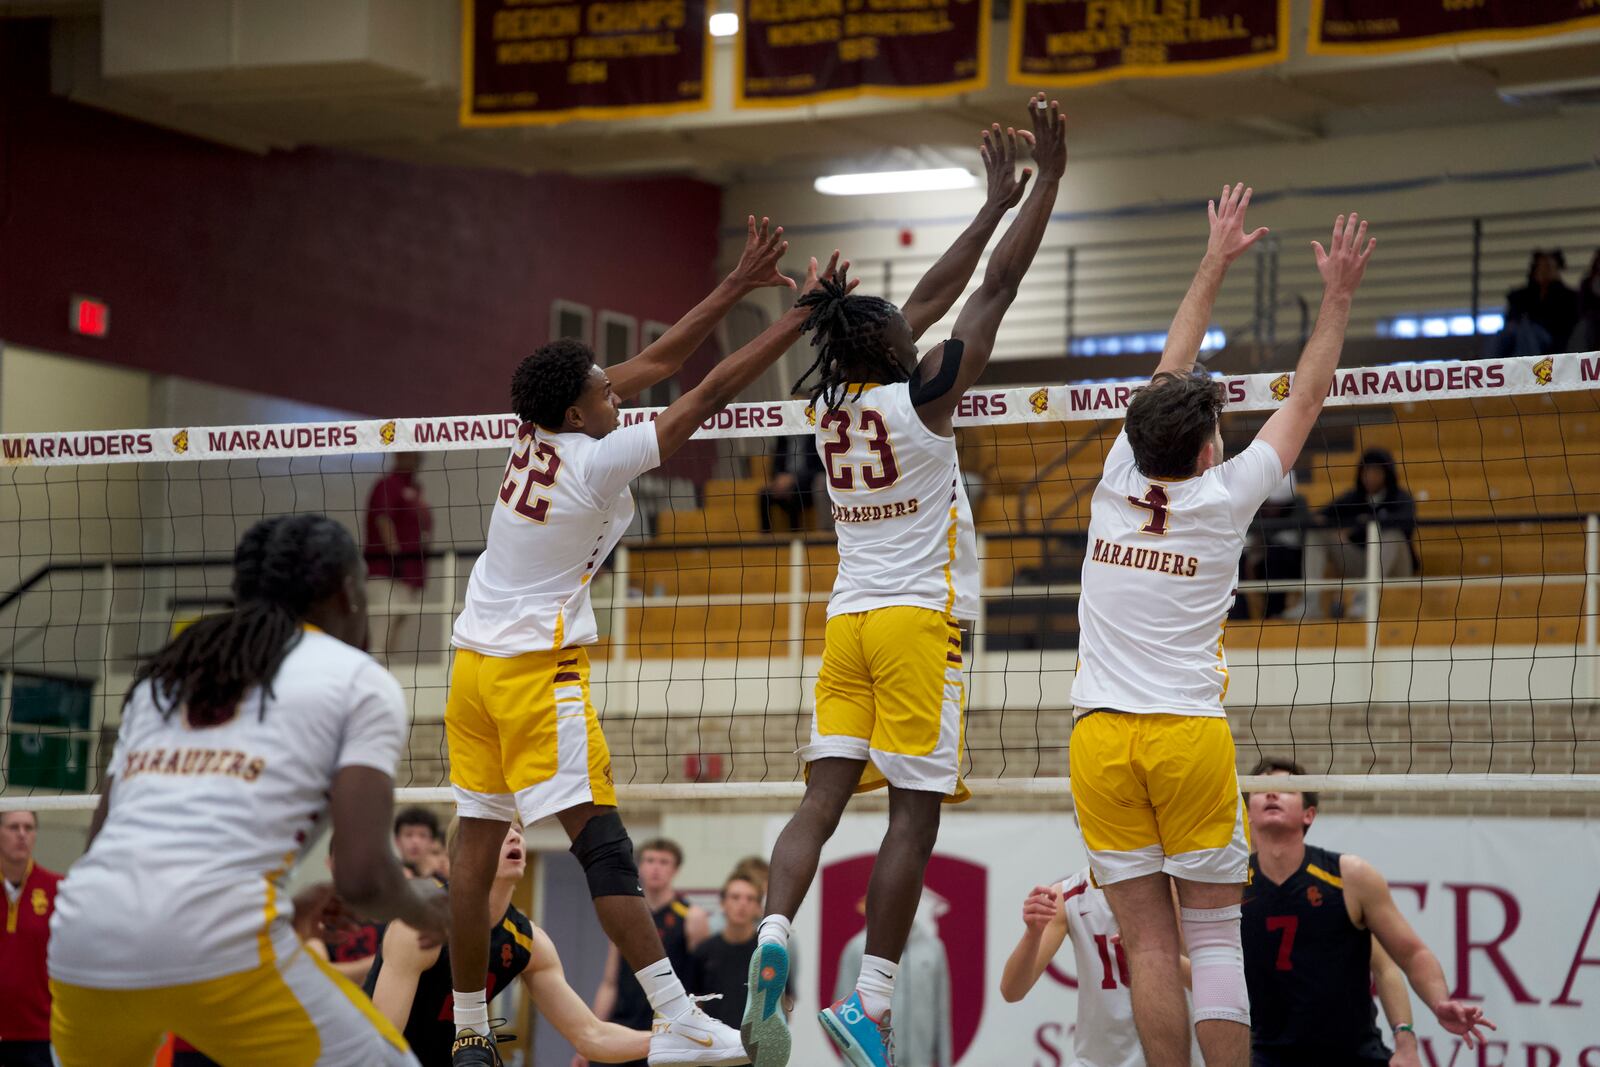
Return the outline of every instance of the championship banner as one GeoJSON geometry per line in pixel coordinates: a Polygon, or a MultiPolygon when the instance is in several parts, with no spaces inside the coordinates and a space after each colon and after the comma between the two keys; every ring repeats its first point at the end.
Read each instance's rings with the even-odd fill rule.
{"type": "MultiPolygon", "coordinates": [[[[507,447],[518,438],[519,420],[511,414],[287,424],[141,429],[0,435],[0,466],[64,466],[91,463],[279,458],[420,449],[443,451],[507,447]]],[[[1600,389],[1600,352],[1451,362],[1413,363],[1337,370],[1326,401],[1332,407],[1600,389]]],[[[957,426],[1120,419],[1134,390],[1149,380],[1142,379],[970,391],[960,399],[953,422],[957,426]]],[[[814,432],[814,412],[804,400],[734,403],[710,417],[693,436],[697,439],[782,436],[814,432]]],[[[1272,412],[1292,393],[1292,373],[1220,376],[1228,412],[1272,412]]],[[[622,427],[656,419],[665,408],[622,408],[622,427]]]]}
{"type": "Polygon", "coordinates": [[[1467,41],[1528,38],[1600,26],[1600,4],[1593,0],[1422,0],[1401,4],[1386,0],[1313,0],[1308,49],[1313,54],[1369,54],[1423,49],[1467,41]]]}
{"type": "Polygon", "coordinates": [[[1288,54],[1290,0],[1166,0],[1160,3],[1127,3],[1116,0],[1014,0],[1008,80],[1027,87],[1085,85],[1126,77],[1191,76],[1263,66],[1283,61],[1288,54]]]}
{"type": "Polygon", "coordinates": [[[784,107],[872,94],[902,97],[939,97],[987,86],[991,0],[743,0],[736,56],[735,105],[739,107],[784,107]]]}
{"type": "Polygon", "coordinates": [[[469,127],[550,124],[577,119],[634,118],[709,108],[710,47],[706,0],[463,0],[461,125],[469,127]]]}
{"type": "MultiPolygon", "coordinates": [[[[1399,910],[1440,961],[1452,996],[1480,1004],[1497,1027],[1480,1050],[1469,1050],[1412,994],[1420,1062],[1428,1067],[1597,1067],[1600,1059],[1600,825],[1576,819],[1351,816],[1340,812],[1334,798],[1327,798],[1308,835],[1309,844],[1362,857],[1388,879],[1399,910]]],[[[921,1062],[966,1067],[1063,1067],[1072,1063],[1079,988],[1123,981],[1107,955],[1087,974],[1078,973],[1071,944],[1065,945],[1025,999],[1007,1004],[997,991],[1006,960],[1023,933],[1022,901],[1032,887],[1059,881],[1087,866],[1079,832],[1071,815],[945,813],[899,976],[918,994],[907,1007],[926,1007],[920,1017],[895,1021],[924,1046],[921,1062]]],[[[865,884],[885,830],[882,815],[846,815],[823,851],[816,881],[794,922],[798,1020],[808,1018],[852,985],[860,964],[865,884]]],[[[794,1026],[794,1063],[827,1064],[837,1062],[819,1026],[794,1026]]],[[[779,817],[765,830],[769,848],[787,821],[779,817]]]]}

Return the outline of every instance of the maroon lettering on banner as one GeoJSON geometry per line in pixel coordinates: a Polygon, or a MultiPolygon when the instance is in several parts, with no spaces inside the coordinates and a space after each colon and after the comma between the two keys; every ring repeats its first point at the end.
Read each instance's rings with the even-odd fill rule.
{"type": "Polygon", "coordinates": [[[1530,994],[1505,957],[1501,946],[1514,935],[1521,922],[1521,909],[1514,895],[1502,887],[1478,883],[1444,883],[1444,887],[1455,896],[1456,984],[1450,995],[1456,999],[1480,999],[1482,995],[1473,990],[1471,957],[1474,952],[1482,952],[1494,967],[1516,1003],[1535,1004],[1540,1002],[1530,994]],[[1499,933],[1492,938],[1476,941],[1472,939],[1470,918],[1472,897],[1476,893],[1489,894],[1498,900],[1502,909],[1503,922],[1499,933]]]}
{"type": "Polygon", "coordinates": [[[1590,910],[1583,932],[1579,940],[1572,963],[1568,971],[1560,993],[1551,1003],[1558,1006],[1582,1007],[1582,1001],[1572,999],[1572,993],[1580,968],[1585,967],[1600,967],[1600,956],[1590,957],[1585,955],[1591,936],[1595,930],[1597,917],[1600,917],[1600,893],[1597,893],[1594,903],[1590,910]]]}
{"type": "Polygon", "coordinates": [[[566,0],[560,3],[529,4],[524,0],[463,0],[463,84],[459,119],[464,126],[540,124],[582,119],[652,116],[709,108],[709,34],[706,0],[566,0]]]}
{"type": "Polygon", "coordinates": [[[1123,77],[1188,75],[1221,72],[1282,62],[1288,55],[1289,0],[1187,0],[1183,3],[1100,3],[1069,0],[1013,0],[1009,81],[1029,87],[1083,85],[1123,77]]]}
{"type": "Polygon", "coordinates": [[[942,96],[984,87],[988,80],[990,0],[923,0],[917,3],[862,3],[858,0],[745,0],[741,15],[734,105],[741,107],[792,106],[871,93],[907,97],[942,96]]]}
{"type": "Polygon", "coordinates": [[[1412,50],[1476,40],[1526,38],[1570,31],[1600,24],[1600,14],[1592,0],[1449,0],[1442,2],[1399,4],[1391,0],[1323,0],[1314,7],[1308,47],[1313,54],[1368,54],[1412,50]]]}

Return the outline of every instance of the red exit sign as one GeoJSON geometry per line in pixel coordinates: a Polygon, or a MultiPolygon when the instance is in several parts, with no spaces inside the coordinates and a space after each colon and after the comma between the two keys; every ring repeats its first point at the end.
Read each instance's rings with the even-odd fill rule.
{"type": "Polygon", "coordinates": [[[99,338],[107,336],[109,325],[109,306],[100,300],[83,296],[73,296],[70,301],[69,316],[69,327],[74,333],[99,338]]]}

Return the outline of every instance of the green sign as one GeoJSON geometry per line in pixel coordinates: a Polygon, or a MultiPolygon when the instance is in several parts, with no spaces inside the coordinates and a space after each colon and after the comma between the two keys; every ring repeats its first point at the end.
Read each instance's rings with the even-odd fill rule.
{"type": "Polygon", "coordinates": [[[10,787],[28,787],[76,792],[86,791],[88,775],[88,739],[62,734],[12,730],[7,735],[5,770],[6,784],[10,787]]]}

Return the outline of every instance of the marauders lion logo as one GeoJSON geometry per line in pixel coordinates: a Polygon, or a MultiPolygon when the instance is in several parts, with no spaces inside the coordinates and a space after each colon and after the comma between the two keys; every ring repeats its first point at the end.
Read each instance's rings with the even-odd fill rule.
{"type": "Polygon", "coordinates": [[[1029,395],[1029,402],[1035,414],[1042,415],[1047,412],[1049,405],[1048,389],[1040,388],[1029,395]]]}
{"type": "Polygon", "coordinates": [[[1269,388],[1272,398],[1276,401],[1282,402],[1287,399],[1290,393],[1291,383],[1290,374],[1284,373],[1273,379],[1269,384],[1269,388]]]}
{"type": "Polygon", "coordinates": [[[805,417],[808,425],[815,427],[816,423],[816,412],[814,403],[808,403],[805,408],[805,417]]]}
{"type": "Polygon", "coordinates": [[[1533,364],[1532,370],[1533,377],[1541,386],[1550,384],[1553,378],[1553,358],[1548,356],[1533,364]]]}
{"type": "Polygon", "coordinates": [[[396,433],[396,424],[393,419],[384,423],[380,428],[379,432],[381,441],[385,446],[394,444],[396,433]]]}
{"type": "Polygon", "coordinates": [[[175,434],[172,440],[172,444],[175,451],[180,454],[186,453],[189,446],[189,434],[186,428],[175,434]]]}

